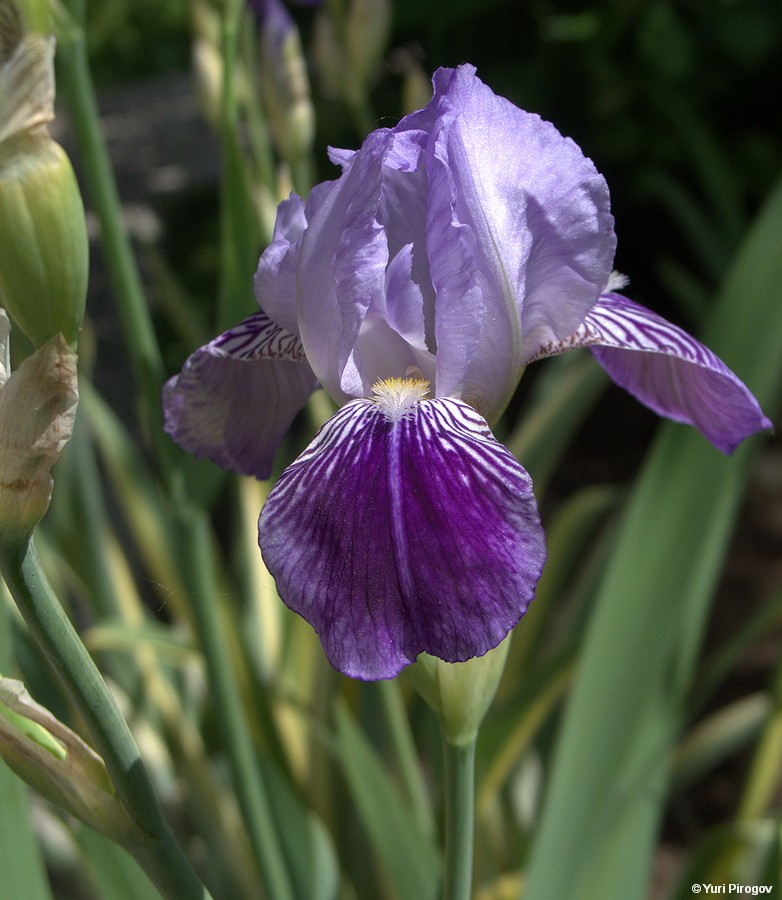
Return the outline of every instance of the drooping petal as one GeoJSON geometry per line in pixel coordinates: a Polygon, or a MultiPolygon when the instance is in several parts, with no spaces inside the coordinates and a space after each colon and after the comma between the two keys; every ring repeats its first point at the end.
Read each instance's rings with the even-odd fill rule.
{"type": "Polygon", "coordinates": [[[731,453],[744,438],[771,426],[749,389],[716,355],[686,332],[649,310],[617,294],[602,295],[576,332],[564,341],[547,343],[538,348],[529,361],[580,347],[590,347],[594,355],[615,382],[657,413],[677,421],[693,425],[722,452],[731,453]]]}
{"type": "Polygon", "coordinates": [[[259,312],[193,353],[185,363],[180,374],[169,380],[163,390],[164,427],[175,442],[196,456],[208,458],[225,469],[263,479],[269,477],[275,452],[297,413],[317,386],[317,380],[306,360],[300,341],[272,322],[264,312],[259,312]]]}
{"type": "Polygon", "coordinates": [[[392,677],[424,651],[448,661],[463,661],[495,647],[517,623],[533,597],[545,558],[545,543],[529,476],[510,453],[494,439],[484,419],[460,400],[438,399],[420,401],[409,409],[384,409],[373,400],[357,400],[346,405],[323,427],[307,450],[284,472],[265,504],[259,523],[259,545],[283,601],[313,625],[333,666],[354,678],[375,679],[392,677]]]}

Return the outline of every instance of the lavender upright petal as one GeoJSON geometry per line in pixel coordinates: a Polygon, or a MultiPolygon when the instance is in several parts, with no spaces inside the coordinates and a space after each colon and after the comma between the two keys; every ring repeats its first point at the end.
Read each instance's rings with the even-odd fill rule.
{"type": "MultiPolygon", "coordinates": [[[[384,159],[393,140],[392,132],[381,129],[371,134],[311,219],[301,243],[297,293],[300,334],[309,360],[325,389],[339,402],[369,394],[373,380],[383,373],[367,371],[372,359],[364,361],[357,343],[369,308],[379,302],[384,290],[388,245],[383,229],[378,220],[384,159]]],[[[399,360],[400,370],[384,373],[388,375],[404,375],[407,364],[399,360]]]]}
{"type": "Polygon", "coordinates": [[[316,628],[332,666],[353,677],[371,679],[392,677],[424,651],[452,663],[481,655],[498,644],[522,616],[534,594],[545,558],[544,537],[528,475],[511,454],[493,438],[486,423],[474,410],[457,400],[422,400],[409,409],[394,410],[369,400],[357,400],[343,407],[320,431],[308,449],[284,472],[263,508],[259,524],[260,548],[283,601],[316,628]]]}
{"type": "Polygon", "coordinates": [[[300,241],[307,225],[306,206],[299,196],[293,193],[288,199],[279,204],[271,243],[262,253],[254,279],[254,291],[258,303],[274,322],[288,332],[298,336],[299,330],[296,306],[296,276],[300,241]]]}
{"type": "Polygon", "coordinates": [[[163,389],[164,428],[179,445],[196,456],[209,458],[222,468],[263,479],[269,477],[275,452],[297,413],[317,386],[317,380],[307,362],[298,339],[272,323],[265,313],[260,311],[192,354],[186,362],[180,374],[169,380],[163,389]]]}
{"type": "Polygon", "coordinates": [[[475,76],[474,67],[465,65],[453,70],[439,70],[434,77],[434,96],[427,108],[404,119],[394,131],[428,131],[427,171],[429,180],[427,219],[429,263],[436,296],[437,395],[468,397],[490,420],[501,412],[517,384],[528,349],[546,339],[563,338],[575,329],[596,300],[610,273],[616,244],[606,182],[573,141],[562,136],[552,125],[497,96],[475,76]]]}
{"type": "Polygon", "coordinates": [[[729,453],[746,437],[771,426],[754,397],[744,384],[716,355],[686,332],[649,310],[617,294],[602,295],[576,332],[564,341],[543,344],[529,361],[580,347],[588,347],[615,382],[657,413],[677,421],[693,425],[722,452],[729,453]]]}

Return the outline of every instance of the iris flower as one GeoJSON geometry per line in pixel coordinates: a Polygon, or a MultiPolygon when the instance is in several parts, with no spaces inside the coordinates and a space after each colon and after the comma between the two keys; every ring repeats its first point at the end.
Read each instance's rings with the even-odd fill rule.
{"type": "Polygon", "coordinates": [[[294,195],[280,204],[272,243],[261,256],[254,284],[260,310],[194,353],[164,389],[165,429],[181,446],[230,470],[267,479],[277,447],[310,394],[320,385],[341,407],[277,480],[258,521],[260,549],[283,602],[313,625],[333,667],[363,680],[392,677],[424,651],[451,663],[482,655],[501,642],[529,607],[545,561],[545,539],[528,473],[490,431],[510,399],[528,362],[586,346],[616,382],[657,413],[693,425],[720,450],[729,454],[744,437],[771,426],[748,389],[714,354],[684,331],[618,293],[625,282],[612,274],[616,242],[606,182],[577,146],[548,123],[497,96],[465,65],[436,71],[433,98],[425,108],[369,135],[358,151],[330,150],[342,175],[315,187],[306,202],[294,195]]]}

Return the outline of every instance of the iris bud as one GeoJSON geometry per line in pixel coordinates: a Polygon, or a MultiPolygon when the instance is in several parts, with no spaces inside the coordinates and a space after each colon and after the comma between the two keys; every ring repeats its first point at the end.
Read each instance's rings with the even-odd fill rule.
{"type": "Polygon", "coordinates": [[[353,0],[345,16],[338,21],[334,20],[334,11],[330,6],[321,10],[315,21],[313,40],[313,52],[322,88],[327,95],[341,98],[351,107],[357,107],[361,105],[386,48],[391,21],[391,10],[388,0],[353,0]]]}
{"type": "Polygon", "coordinates": [[[261,36],[261,84],[264,100],[275,145],[281,157],[287,162],[293,164],[310,151],[314,137],[315,120],[305,62],[298,29],[286,10],[278,0],[267,0],[263,6],[261,36]]]}
{"type": "Polygon", "coordinates": [[[346,23],[345,41],[352,66],[353,75],[366,84],[371,80],[387,46],[391,22],[391,6],[388,0],[353,0],[346,23]]]}
{"type": "Polygon", "coordinates": [[[22,136],[0,145],[0,300],[20,328],[37,347],[60,332],[75,347],[84,312],[88,271],[88,243],[81,197],[72,167],[63,149],[52,140],[22,136]]]}
{"type": "Polygon", "coordinates": [[[504,668],[510,643],[510,636],[497,647],[480,657],[472,658],[464,662],[449,663],[427,654],[421,654],[414,663],[403,671],[416,689],[440,718],[442,730],[446,740],[453,745],[468,744],[476,738],[480,725],[495,696],[504,668]]]}
{"type": "Polygon", "coordinates": [[[207,0],[192,0],[192,24],[194,36],[192,51],[192,58],[197,94],[201,110],[208,122],[215,128],[219,127],[221,102],[223,87],[223,64],[220,48],[220,22],[216,11],[207,0]]]}
{"type": "Polygon", "coordinates": [[[63,149],[50,138],[46,123],[53,118],[53,40],[39,35],[22,34],[18,14],[13,16],[13,4],[0,3],[0,182],[0,301],[23,332],[39,347],[59,332],[75,348],[84,311],[88,271],[88,243],[83,205],[73,169],[63,149]]]}

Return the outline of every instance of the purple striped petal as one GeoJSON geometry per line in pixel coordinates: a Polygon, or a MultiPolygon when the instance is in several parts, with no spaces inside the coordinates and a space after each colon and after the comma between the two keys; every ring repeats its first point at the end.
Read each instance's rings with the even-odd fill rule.
{"type": "Polygon", "coordinates": [[[602,295],[576,332],[564,341],[547,343],[538,349],[528,362],[580,347],[590,347],[595,357],[615,382],[657,413],[677,421],[693,425],[722,452],[730,454],[744,438],[772,426],[748,388],[716,355],[686,332],[649,310],[617,294],[602,295]]]}
{"type": "Polygon", "coordinates": [[[297,413],[317,386],[317,380],[307,362],[300,341],[272,322],[264,312],[258,312],[192,354],[179,374],[168,381],[163,390],[164,428],[176,443],[196,456],[208,458],[223,468],[262,479],[269,477],[275,452],[297,413]]]}
{"type": "Polygon", "coordinates": [[[391,678],[424,651],[452,663],[484,654],[502,640],[523,615],[534,594],[545,559],[545,540],[528,474],[491,433],[484,419],[462,401],[438,399],[409,403],[398,404],[360,399],[346,405],[321,429],[308,449],[284,472],[265,504],[259,523],[259,544],[283,602],[313,625],[333,666],[351,677],[370,679],[391,678]]]}

